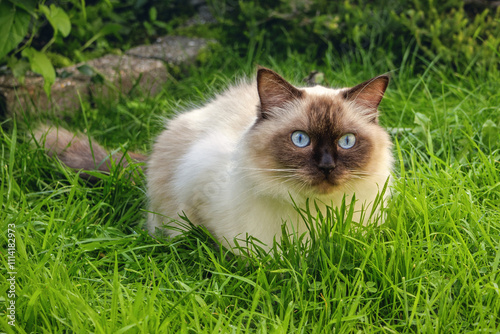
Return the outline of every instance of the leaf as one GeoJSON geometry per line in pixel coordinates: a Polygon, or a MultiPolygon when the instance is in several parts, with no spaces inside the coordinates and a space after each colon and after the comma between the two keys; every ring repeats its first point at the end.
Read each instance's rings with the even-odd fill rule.
{"type": "Polygon", "coordinates": [[[120,24],[116,23],[107,23],[98,33],[99,35],[104,36],[110,34],[115,34],[120,32],[120,30],[124,27],[120,24]]]}
{"type": "Polygon", "coordinates": [[[489,119],[483,124],[481,134],[482,142],[486,145],[491,147],[494,143],[499,141],[500,134],[498,126],[490,119],[489,119]]]}
{"type": "Polygon", "coordinates": [[[93,42],[102,37],[109,34],[116,34],[121,31],[124,27],[122,25],[114,23],[110,23],[105,25],[102,29],[86,42],[80,49],[80,51],[81,51],[89,47],[93,42]]]}
{"type": "Polygon", "coordinates": [[[61,79],[69,78],[73,76],[73,73],[69,72],[65,70],[63,70],[58,73],[58,77],[63,78],[61,79]]]}
{"type": "Polygon", "coordinates": [[[44,5],[40,5],[40,9],[45,15],[55,31],[55,33],[60,32],[63,37],[68,36],[71,30],[71,22],[68,16],[65,11],[61,8],[51,4],[50,9],[44,5]]]}
{"type": "Polygon", "coordinates": [[[149,15],[150,21],[154,22],[155,21],[157,20],[157,10],[154,6],[152,7],[151,7],[149,11],[149,15]]]}
{"type": "Polygon", "coordinates": [[[367,281],[369,282],[366,282],[366,287],[369,292],[373,293],[377,292],[377,290],[376,283],[371,281],[367,281]]]}
{"type": "Polygon", "coordinates": [[[91,79],[90,79],[92,83],[97,83],[101,84],[105,82],[105,78],[100,73],[96,72],[94,68],[86,64],[77,67],[78,71],[83,74],[91,77],[91,79]]]}
{"type": "Polygon", "coordinates": [[[422,127],[422,128],[426,133],[428,128],[429,130],[430,119],[425,115],[421,113],[417,112],[415,115],[414,123],[422,127]]]}
{"type": "Polygon", "coordinates": [[[99,73],[95,74],[95,75],[91,77],[91,82],[94,83],[99,84],[103,84],[105,82],[105,78],[100,74],[99,73]]]}
{"type": "Polygon", "coordinates": [[[78,66],[77,69],[79,72],[85,75],[91,76],[95,73],[93,68],[90,66],[86,64],[85,64],[78,66]]]}
{"type": "Polygon", "coordinates": [[[53,66],[48,57],[43,53],[32,48],[27,48],[23,50],[22,55],[28,58],[32,71],[37,73],[41,75],[44,79],[44,90],[49,98],[52,85],[55,81],[56,74],[53,66]]]}
{"type": "Polygon", "coordinates": [[[197,301],[200,306],[200,307],[205,308],[207,307],[207,304],[206,303],[199,295],[195,294],[194,297],[196,301],[197,301]]]}
{"type": "Polygon", "coordinates": [[[26,72],[30,69],[30,65],[24,58],[20,59],[17,59],[17,57],[13,56],[8,60],[8,65],[11,70],[14,77],[18,79],[21,83],[24,83],[24,79],[26,72]]]}
{"type": "Polygon", "coordinates": [[[4,1],[0,1],[0,22],[3,22],[0,25],[0,59],[18,46],[22,41],[28,32],[31,17],[29,13],[4,1]]]}
{"type": "Polygon", "coordinates": [[[8,0],[16,6],[25,10],[31,14],[34,14],[35,12],[37,1],[33,0],[8,0]]]}
{"type": "Polygon", "coordinates": [[[419,127],[414,128],[414,133],[423,133],[427,139],[428,150],[432,153],[434,152],[433,149],[433,145],[431,133],[430,128],[431,122],[430,118],[425,115],[421,113],[417,112],[415,115],[414,123],[418,125],[419,127]]]}
{"type": "Polygon", "coordinates": [[[68,67],[74,64],[73,63],[69,58],[62,55],[58,53],[50,52],[45,52],[48,57],[56,68],[68,67]]]}

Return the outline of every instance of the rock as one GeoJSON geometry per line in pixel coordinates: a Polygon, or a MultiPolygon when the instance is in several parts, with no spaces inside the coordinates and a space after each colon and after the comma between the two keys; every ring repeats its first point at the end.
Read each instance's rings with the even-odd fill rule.
{"type": "Polygon", "coordinates": [[[167,80],[168,76],[167,69],[162,61],[153,59],[135,57],[126,55],[121,56],[113,55],[106,56],[92,60],[87,63],[97,74],[105,78],[105,82],[91,82],[89,86],[90,93],[94,96],[110,98],[117,97],[119,92],[125,94],[129,94],[134,87],[145,93],[154,95],[160,91],[163,83],[167,80]]]}
{"type": "Polygon", "coordinates": [[[216,23],[217,19],[214,17],[206,0],[190,0],[190,5],[197,8],[197,14],[193,17],[188,20],[185,24],[185,26],[190,26],[194,25],[212,23],[216,23]]]}
{"type": "Polygon", "coordinates": [[[132,48],[125,53],[128,55],[144,58],[158,59],[170,64],[177,65],[194,60],[202,47],[207,45],[207,40],[199,38],[191,38],[180,36],[165,36],[157,39],[155,43],[151,45],[144,45],[132,48]]]}
{"type": "Polygon", "coordinates": [[[108,55],[79,64],[57,70],[58,75],[52,88],[50,101],[43,89],[43,78],[33,73],[27,74],[24,84],[20,84],[12,75],[0,76],[0,99],[6,107],[9,113],[19,113],[34,110],[74,111],[80,107],[80,99],[87,100],[96,97],[114,98],[121,94],[129,94],[133,88],[139,89],[147,94],[155,94],[159,92],[163,83],[167,81],[168,75],[165,63],[176,65],[193,62],[202,48],[206,46],[208,41],[203,39],[178,36],[165,36],[158,39],[155,44],[138,46],[127,51],[125,55],[108,55]]]}
{"type": "Polygon", "coordinates": [[[71,110],[79,108],[80,104],[78,94],[84,98],[89,95],[88,85],[90,81],[90,77],[86,80],[82,80],[75,78],[58,78],[52,87],[51,92],[51,99],[50,101],[43,89],[43,78],[33,73],[28,73],[25,78],[25,82],[21,85],[13,76],[4,76],[0,78],[0,97],[3,101],[8,113],[19,113],[28,112],[32,109],[37,110],[47,110],[51,109],[58,110],[71,110]]]}

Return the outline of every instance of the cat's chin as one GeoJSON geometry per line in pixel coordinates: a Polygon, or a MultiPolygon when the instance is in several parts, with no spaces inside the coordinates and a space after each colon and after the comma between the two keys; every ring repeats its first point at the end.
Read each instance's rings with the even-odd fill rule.
{"type": "Polygon", "coordinates": [[[325,179],[320,181],[316,182],[312,185],[311,189],[315,194],[320,195],[327,195],[333,193],[341,188],[341,185],[337,182],[333,182],[327,179],[325,179]]]}

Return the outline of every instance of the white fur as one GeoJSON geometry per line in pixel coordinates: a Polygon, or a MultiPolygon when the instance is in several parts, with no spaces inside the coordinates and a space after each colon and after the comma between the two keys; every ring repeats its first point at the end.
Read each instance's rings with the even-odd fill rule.
{"type": "MultiPolygon", "coordinates": [[[[380,138],[384,146],[375,162],[375,172],[361,181],[354,180],[342,189],[328,195],[315,196],[309,193],[302,193],[285,182],[261,175],[246,154],[249,130],[256,121],[259,97],[255,83],[242,83],[221,94],[205,106],[180,115],[168,122],[166,130],[158,137],[148,164],[148,193],[151,213],[148,220],[148,230],[153,233],[164,225],[174,225],[180,214],[185,213],[192,223],[203,225],[220,240],[232,246],[234,237],[245,238],[247,234],[258,239],[268,246],[272,246],[273,238],[281,238],[281,225],[285,220],[289,225],[289,231],[295,230],[300,234],[308,231],[292,204],[290,196],[301,206],[305,205],[306,197],[312,197],[326,204],[340,205],[344,194],[348,200],[356,193],[357,202],[355,219],[359,220],[361,205],[369,206],[384,185],[390,174],[392,159],[387,135],[380,138]]],[[[308,95],[337,95],[341,91],[317,86],[312,88],[304,88],[308,95]]],[[[171,236],[177,232],[167,231],[171,236]]]]}

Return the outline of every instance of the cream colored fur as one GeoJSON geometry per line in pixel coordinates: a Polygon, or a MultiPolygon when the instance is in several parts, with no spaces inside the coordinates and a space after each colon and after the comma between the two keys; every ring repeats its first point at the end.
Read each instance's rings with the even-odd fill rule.
{"type": "MultiPolygon", "coordinates": [[[[356,212],[354,220],[359,220],[362,206],[369,212],[371,204],[390,176],[393,161],[389,136],[377,124],[365,126],[377,142],[365,176],[351,179],[331,193],[318,195],[314,190],[277,177],[269,170],[273,163],[259,148],[259,138],[273,135],[273,125],[260,127],[258,137],[252,127],[257,120],[257,108],[260,104],[256,81],[249,83],[241,83],[229,89],[204,106],[182,114],[167,122],[166,129],[157,139],[147,165],[147,181],[149,204],[148,228],[151,233],[162,231],[164,226],[180,226],[176,223],[184,213],[196,225],[203,225],[217,237],[228,245],[233,246],[235,237],[244,239],[249,234],[270,247],[274,238],[281,238],[281,226],[284,221],[289,225],[289,231],[294,230],[301,234],[308,231],[292,204],[291,196],[298,205],[303,207],[307,198],[312,201],[317,200],[321,210],[325,211],[325,204],[339,206],[345,195],[348,202],[356,194],[356,212]]],[[[327,95],[333,99],[339,99],[343,89],[331,89],[317,86],[301,89],[306,93],[303,100],[287,104],[286,108],[274,109],[275,113],[282,123],[293,122],[303,122],[303,107],[308,100],[327,95]]],[[[354,113],[363,112],[355,103],[347,104],[354,122],[358,117],[354,113]]],[[[167,234],[174,235],[180,233],[167,228],[167,234]]]]}

